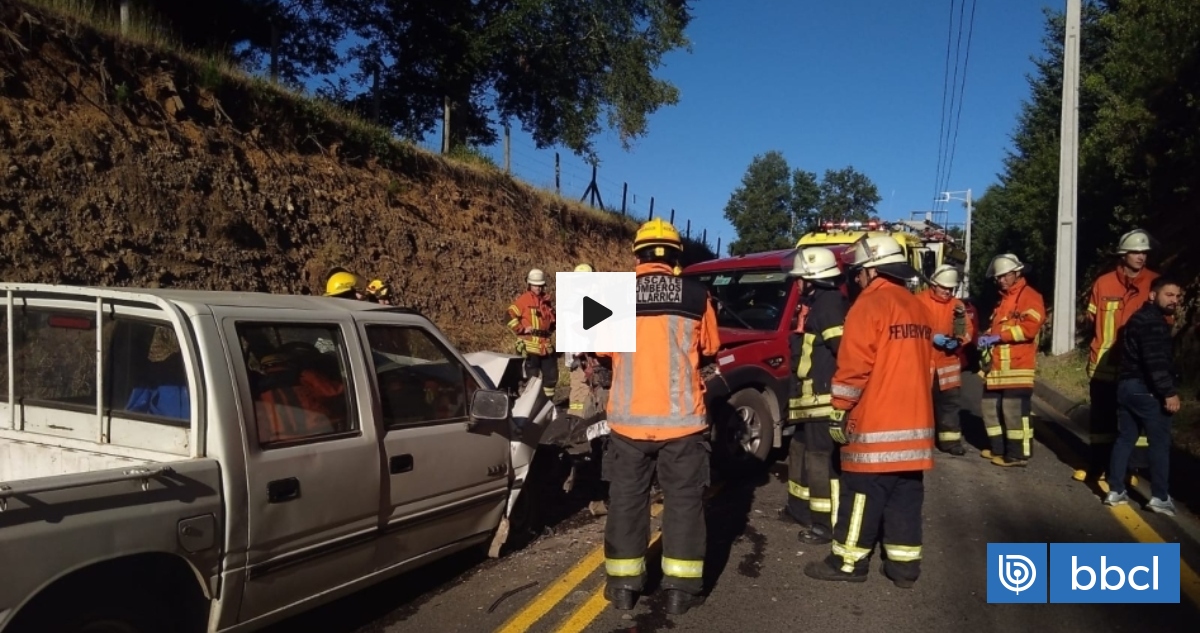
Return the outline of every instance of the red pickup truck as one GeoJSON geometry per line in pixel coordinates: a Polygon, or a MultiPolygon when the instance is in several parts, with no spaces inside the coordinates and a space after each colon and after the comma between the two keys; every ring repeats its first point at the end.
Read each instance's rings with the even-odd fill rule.
{"type": "MultiPolygon", "coordinates": [[[[773,448],[779,448],[794,429],[787,423],[788,383],[795,368],[790,366],[789,336],[796,329],[800,310],[800,298],[794,278],[788,276],[796,249],[787,249],[707,261],[688,266],[682,275],[697,279],[708,287],[716,305],[721,343],[716,365],[719,371],[707,377],[706,386],[715,456],[740,462],[749,457],[762,462],[767,461],[773,448]]],[[[848,245],[828,245],[840,259],[848,245]]],[[[967,302],[969,319],[976,320],[974,308],[967,302]]],[[[967,356],[963,349],[964,367],[967,356]]]]}

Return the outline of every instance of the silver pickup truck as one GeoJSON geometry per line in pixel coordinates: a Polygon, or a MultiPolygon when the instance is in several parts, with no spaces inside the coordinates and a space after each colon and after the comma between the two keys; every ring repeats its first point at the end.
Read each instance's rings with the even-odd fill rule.
{"type": "Polygon", "coordinates": [[[0,284],[0,559],[0,632],[89,632],[251,631],[468,547],[499,552],[541,429],[556,415],[535,376],[519,395],[496,388],[521,373],[519,358],[500,354],[461,355],[431,321],[412,311],[341,299],[247,293],[0,284]]]}

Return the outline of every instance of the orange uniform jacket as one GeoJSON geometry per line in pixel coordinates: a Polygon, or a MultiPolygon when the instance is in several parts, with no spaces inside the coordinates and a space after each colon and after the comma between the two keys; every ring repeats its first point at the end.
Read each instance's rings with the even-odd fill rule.
{"type": "Polygon", "coordinates": [[[983,352],[986,388],[991,390],[1008,389],[1032,389],[1034,385],[1037,349],[1040,339],[1040,333],[1046,314],[1042,295],[1021,278],[1003,294],[994,313],[987,333],[1000,336],[1000,343],[983,352]]]}
{"type": "Polygon", "coordinates": [[[531,355],[546,355],[552,353],[550,338],[555,326],[555,314],[552,300],[545,294],[539,296],[531,291],[527,291],[518,297],[508,309],[508,326],[523,344],[525,352],[531,355]],[[528,328],[532,331],[528,335],[520,333],[523,328],[528,328]]]}
{"type": "Polygon", "coordinates": [[[833,409],[848,410],[846,428],[850,442],[841,449],[841,467],[848,472],[883,473],[928,470],[933,467],[934,417],[932,398],[932,337],[934,332],[929,313],[920,300],[904,287],[882,279],[875,279],[859,296],[847,314],[831,390],[833,409]]]}
{"type": "Polygon", "coordinates": [[[1092,287],[1087,310],[1094,323],[1094,334],[1091,343],[1087,373],[1089,378],[1109,382],[1115,382],[1119,365],[1119,359],[1115,345],[1117,336],[1128,320],[1148,299],[1151,283],[1160,275],[1148,269],[1143,269],[1136,277],[1130,278],[1118,268],[1099,277],[1092,287]]]}
{"type": "Polygon", "coordinates": [[[637,349],[635,353],[596,352],[597,356],[611,356],[613,378],[608,400],[607,419],[611,431],[635,440],[663,441],[682,437],[705,430],[708,426],[703,384],[699,369],[702,356],[714,356],[719,348],[717,320],[704,285],[698,281],[674,275],[671,267],[661,264],[642,264],[636,268],[637,282],[636,327],[637,349]]]}
{"type": "Polygon", "coordinates": [[[313,370],[301,370],[290,379],[279,380],[278,384],[262,392],[257,398],[256,407],[259,441],[264,443],[298,439],[345,430],[345,413],[344,402],[339,399],[345,392],[343,383],[330,380],[313,370]]]}
{"type": "MultiPolygon", "coordinates": [[[[935,335],[939,333],[951,338],[955,337],[954,313],[956,306],[962,306],[965,314],[966,307],[960,299],[951,296],[943,300],[930,288],[917,295],[930,313],[935,335]]],[[[937,385],[943,391],[961,387],[961,360],[956,351],[950,351],[934,348],[932,355],[937,385]]],[[[958,338],[960,342],[960,347],[975,338],[974,325],[970,316],[964,316],[965,330],[958,338]]]]}

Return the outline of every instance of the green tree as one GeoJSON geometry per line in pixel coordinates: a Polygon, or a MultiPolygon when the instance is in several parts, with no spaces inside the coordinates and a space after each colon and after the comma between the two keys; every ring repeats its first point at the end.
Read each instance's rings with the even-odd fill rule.
{"type": "Polygon", "coordinates": [[[729,253],[733,256],[763,251],[788,248],[794,245],[793,235],[794,225],[793,202],[795,198],[792,185],[794,177],[782,153],[773,150],[754,157],[741,181],[741,185],[732,194],[724,210],[724,215],[737,232],[738,238],[729,244],[729,253]]]}
{"type": "Polygon", "coordinates": [[[848,166],[838,170],[826,170],[820,185],[820,216],[825,217],[843,219],[851,221],[868,221],[875,213],[875,207],[881,200],[876,185],[865,175],[848,166]]]}
{"type": "Polygon", "coordinates": [[[607,122],[626,147],[647,132],[649,115],[680,100],[677,87],[653,75],[666,53],[690,46],[684,32],[691,19],[691,8],[683,0],[593,0],[588,2],[544,0],[437,0],[366,0],[355,4],[350,24],[362,43],[349,52],[361,71],[354,78],[367,88],[346,98],[359,107],[371,100],[370,85],[375,69],[380,69],[382,118],[403,135],[419,137],[433,130],[442,117],[445,102],[451,103],[451,134],[455,144],[491,144],[497,140],[497,124],[513,120],[531,134],[539,148],[559,144],[590,158],[594,157],[593,140],[607,122]]]}
{"type": "Polygon", "coordinates": [[[792,195],[790,207],[790,212],[792,221],[791,230],[791,237],[797,237],[807,230],[808,226],[819,216],[821,205],[821,189],[815,173],[798,169],[793,172],[792,179],[792,195]]]}

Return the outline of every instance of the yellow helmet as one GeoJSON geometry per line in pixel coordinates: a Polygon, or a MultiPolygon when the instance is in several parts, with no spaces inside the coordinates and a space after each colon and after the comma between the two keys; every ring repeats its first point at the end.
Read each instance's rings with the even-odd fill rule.
{"type": "Polygon", "coordinates": [[[682,241],[679,233],[675,227],[660,218],[654,218],[640,226],[636,234],[633,248],[634,254],[648,247],[656,247],[654,254],[659,256],[666,255],[666,247],[682,252],[683,248],[682,241]]]}
{"type": "Polygon", "coordinates": [[[391,291],[390,286],[385,282],[376,278],[370,282],[366,287],[366,291],[370,294],[378,298],[385,298],[389,296],[391,291]]]}
{"type": "Polygon", "coordinates": [[[329,277],[326,286],[325,297],[334,296],[343,294],[357,289],[359,282],[359,278],[352,273],[346,272],[337,272],[329,277]]]}
{"type": "Polygon", "coordinates": [[[574,272],[584,272],[589,273],[594,271],[593,267],[589,264],[585,263],[581,263],[575,267],[574,272]]]}

